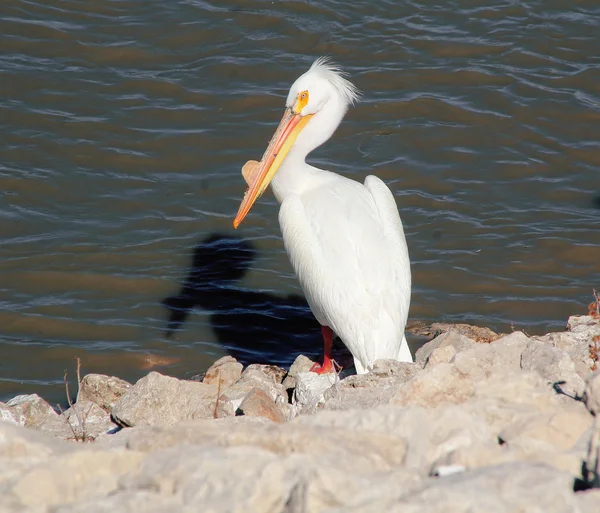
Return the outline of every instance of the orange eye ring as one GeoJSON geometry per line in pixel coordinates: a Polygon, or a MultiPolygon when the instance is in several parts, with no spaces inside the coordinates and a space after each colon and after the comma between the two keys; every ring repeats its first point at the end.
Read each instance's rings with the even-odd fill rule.
{"type": "Polygon", "coordinates": [[[303,91],[298,95],[294,110],[295,113],[299,113],[308,103],[309,99],[309,94],[307,90],[303,91]]]}

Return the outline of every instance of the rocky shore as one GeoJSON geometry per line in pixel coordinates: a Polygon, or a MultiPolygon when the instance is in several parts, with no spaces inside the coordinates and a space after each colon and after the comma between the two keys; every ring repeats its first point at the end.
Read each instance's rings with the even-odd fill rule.
{"type": "Polygon", "coordinates": [[[593,315],[571,317],[564,332],[531,337],[519,331],[499,337],[490,330],[448,326],[417,352],[415,364],[379,360],[371,373],[359,376],[316,375],[307,371],[313,363],[301,355],[289,369],[257,364],[245,368],[229,356],[217,361],[200,381],[182,380],[152,372],[133,385],[115,377],[93,374],[82,377],[76,402],[60,415],[38,395],[18,396],[0,405],[0,511],[48,513],[191,512],[247,513],[378,512],[566,512],[600,513],[600,371],[596,371],[600,341],[600,319],[593,315]]]}

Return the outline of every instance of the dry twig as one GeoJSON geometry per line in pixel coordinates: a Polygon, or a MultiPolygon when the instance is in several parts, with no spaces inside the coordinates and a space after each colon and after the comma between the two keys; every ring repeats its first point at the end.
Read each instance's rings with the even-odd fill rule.
{"type": "MultiPolygon", "coordinates": [[[[70,411],[75,414],[80,433],[78,433],[70,420],[70,417],[65,416],[65,421],[68,425],[73,435],[73,440],[83,442],[88,442],[94,439],[88,435],[86,429],[86,421],[93,405],[84,413],[80,412],[78,408],[76,408],[71,398],[67,376],[67,370],[65,370],[63,378],[70,411]]],[[[78,393],[81,388],[81,376],[80,372],[81,366],[81,361],[79,357],[76,357],[77,363],[76,375],[77,374],[78,393]]],[[[59,405],[57,405],[61,415],[65,413],[59,405]]]]}
{"type": "Polygon", "coordinates": [[[218,388],[217,391],[217,396],[213,413],[213,419],[217,419],[217,413],[221,392],[221,385],[222,383],[221,374],[219,370],[218,388]]]}

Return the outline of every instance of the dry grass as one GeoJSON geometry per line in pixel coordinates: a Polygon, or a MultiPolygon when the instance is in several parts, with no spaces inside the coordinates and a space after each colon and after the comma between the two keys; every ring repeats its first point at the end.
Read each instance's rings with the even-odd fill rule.
{"type": "Polygon", "coordinates": [[[594,288],[593,293],[594,301],[589,304],[588,307],[588,315],[596,319],[600,318],[600,294],[597,293],[595,289],[594,288]]]}
{"type": "MultiPolygon", "coordinates": [[[[65,421],[69,427],[73,435],[72,439],[78,442],[91,442],[95,439],[87,433],[86,424],[88,416],[93,405],[91,405],[87,412],[80,412],[78,408],[74,407],[74,404],[71,398],[67,376],[67,370],[65,370],[63,378],[68,403],[72,414],[69,416],[64,415],[65,421]],[[76,420],[75,425],[70,421],[73,416],[73,412],[76,420]]],[[[81,387],[81,361],[79,357],[76,357],[77,365],[76,373],[77,377],[78,393],[81,387]]],[[[65,414],[59,404],[57,405],[61,414],[65,414]]]]}

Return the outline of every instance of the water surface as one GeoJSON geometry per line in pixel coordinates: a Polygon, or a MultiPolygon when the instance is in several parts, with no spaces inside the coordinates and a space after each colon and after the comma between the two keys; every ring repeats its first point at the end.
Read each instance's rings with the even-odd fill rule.
{"type": "Polygon", "coordinates": [[[523,329],[532,334],[563,328],[569,314],[584,311],[594,286],[600,289],[600,11],[597,1],[517,1],[375,2],[149,1],[46,2],[5,0],[0,11],[0,134],[0,401],[19,393],[36,392],[53,401],[61,400],[64,369],[73,373],[75,355],[82,358],[83,372],[101,372],[135,380],[153,368],[182,377],[203,371],[216,358],[228,352],[247,360],[287,363],[299,352],[319,354],[321,342],[283,249],[272,194],[266,194],[237,232],[230,227],[244,189],[239,169],[248,158],[259,158],[281,115],[289,84],[319,55],[329,55],[342,65],[363,93],[362,102],[350,111],[332,141],[315,153],[311,162],[359,180],[374,172],[388,183],[398,201],[413,264],[413,292],[410,321],[475,322],[503,331],[523,329]],[[170,339],[165,336],[170,305],[184,287],[195,291],[183,306],[188,314],[170,339]]]}

